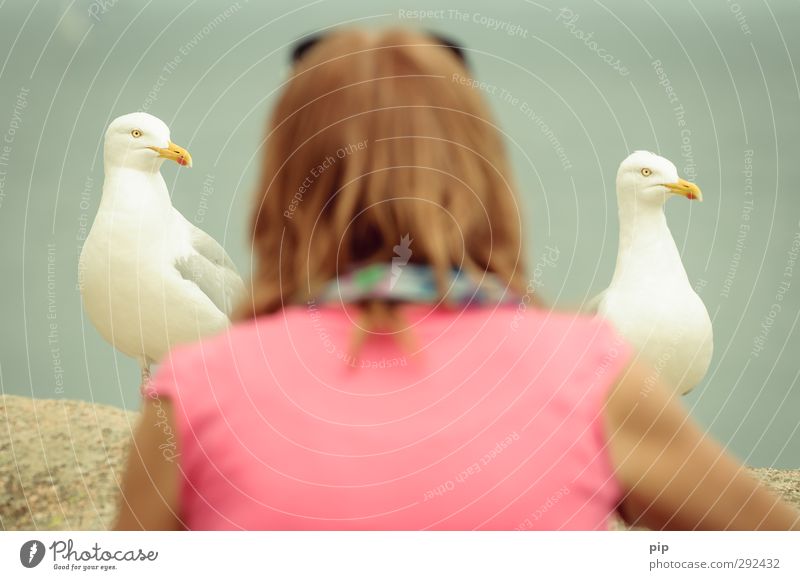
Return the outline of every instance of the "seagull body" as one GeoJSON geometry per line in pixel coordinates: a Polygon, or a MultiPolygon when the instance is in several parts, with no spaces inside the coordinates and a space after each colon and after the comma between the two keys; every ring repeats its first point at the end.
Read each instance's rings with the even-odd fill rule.
{"type": "Polygon", "coordinates": [[[610,286],[593,301],[597,314],[611,321],[623,337],[637,349],[654,366],[656,375],[680,394],[686,394],[703,379],[709,367],[713,350],[712,324],[705,306],[692,287],[682,263],[680,255],[667,224],[663,209],[666,199],[675,194],[702,200],[698,186],[678,178],[676,167],[668,160],[646,151],[636,151],[620,165],[617,178],[620,232],[617,262],[610,286]]]}
{"type": "Polygon", "coordinates": [[[229,315],[234,302],[243,294],[244,286],[230,258],[215,240],[191,223],[172,206],[168,190],[159,169],[165,158],[183,165],[191,165],[191,158],[185,150],[171,142],[167,125],[147,113],[134,113],[113,120],[106,134],[104,154],[105,175],[102,198],[96,216],[81,252],[79,270],[83,303],[88,316],[103,337],[123,353],[136,359],[141,365],[143,382],[149,378],[150,365],[159,361],[173,346],[219,332],[229,325],[229,315]]]}

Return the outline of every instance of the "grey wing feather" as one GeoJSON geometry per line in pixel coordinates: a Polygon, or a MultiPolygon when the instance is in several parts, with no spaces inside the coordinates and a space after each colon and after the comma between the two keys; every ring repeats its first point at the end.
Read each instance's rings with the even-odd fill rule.
{"type": "Polygon", "coordinates": [[[237,273],[210,261],[200,254],[191,254],[178,258],[175,262],[175,268],[183,278],[192,282],[212,301],[217,308],[228,316],[230,316],[235,305],[244,295],[244,285],[237,273]]]}
{"type": "Polygon", "coordinates": [[[222,312],[229,316],[238,300],[243,298],[245,291],[244,283],[239,275],[233,262],[222,246],[209,235],[189,222],[181,216],[188,225],[191,237],[192,246],[196,253],[180,257],[175,261],[175,267],[182,277],[195,283],[222,312]]]}
{"type": "Polygon", "coordinates": [[[190,223],[191,240],[193,249],[213,263],[233,272],[239,277],[235,265],[223,247],[211,236],[202,230],[190,223]]]}

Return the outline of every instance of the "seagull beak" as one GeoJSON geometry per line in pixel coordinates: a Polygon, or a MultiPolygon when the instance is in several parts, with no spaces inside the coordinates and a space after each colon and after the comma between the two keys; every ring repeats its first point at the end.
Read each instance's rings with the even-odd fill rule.
{"type": "Polygon", "coordinates": [[[182,147],[173,143],[170,141],[167,148],[163,148],[152,146],[148,148],[158,153],[160,158],[164,158],[174,161],[180,165],[190,167],[192,166],[192,158],[188,151],[182,147]]]}
{"type": "Polygon", "coordinates": [[[677,182],[662,184],[673,193],[684,196],[688,199],[702,201],[702,192],[696,184],[680,178],[677,182]]]}

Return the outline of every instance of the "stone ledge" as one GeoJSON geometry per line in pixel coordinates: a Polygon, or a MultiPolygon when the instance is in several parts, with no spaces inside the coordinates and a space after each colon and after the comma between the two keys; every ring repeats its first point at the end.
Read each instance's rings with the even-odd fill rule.
{"type": "MultiPolygon", "coordinates": [[[[72,400],[38,400],[3,394],[0,398],[0,530],[89,530],[106,529],[113,518],[125,454],[137,414],[113,407],[72,400]]],[[[800,470],[752,469],[754,474],[793,504],[800,507],[800,470]]]]}
{"type": "Polygon", "coordinates": [[[81,530],[106,529],[114,516],[117,495],[128,443],[137,414],[113,407],[69,400],[45,400],[3,395],[0,401],[0,530],[81,530]]]}

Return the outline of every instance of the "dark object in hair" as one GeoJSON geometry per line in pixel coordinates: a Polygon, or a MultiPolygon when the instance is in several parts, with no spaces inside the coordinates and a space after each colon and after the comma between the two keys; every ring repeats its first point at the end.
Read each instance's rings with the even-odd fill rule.
{"type": "MultiPolygon", "coordinates": [[[[292,64],[296,64],[311,48],[327,37],[327,33],[321,33],[307,36],[296,42],[291,51],[291,60],[292,64]]],[[[439,44],[443,47],[451,50],[464,66],[468,66],[465,51],[463,47],[452,39],[440,34],[429,31],[425,32],[439,44]]]]}

